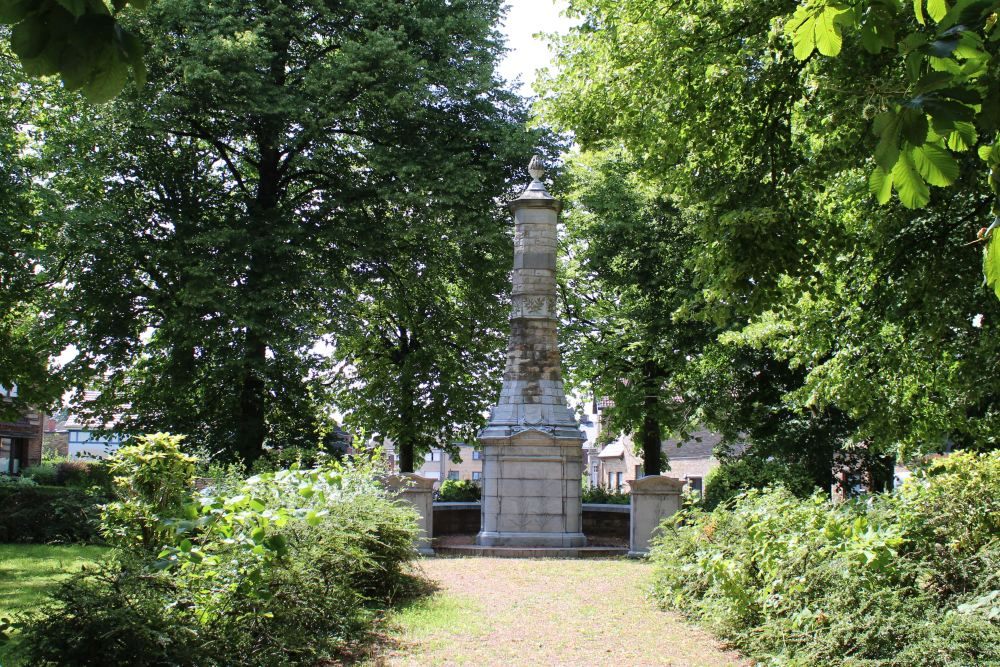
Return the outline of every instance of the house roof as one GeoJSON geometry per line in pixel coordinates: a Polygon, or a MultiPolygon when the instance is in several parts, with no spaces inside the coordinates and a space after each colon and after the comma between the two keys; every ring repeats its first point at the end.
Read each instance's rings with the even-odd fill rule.
{"type": "Polygon", "coordinates": [[[722,435],[705,429],[700,429],[691,434],[691,437],[685,440],[672,439],[664,441],[661,448],[664,453],[672,460],[702,459],[712,457],[714,448],[722,441],[722,435]]]}
{"type": "MultiPolygon", "coordinates": [[[[599,459],[622,457],[625,453],[625,447],[624,442],[625,438],[619,438],[604,447],[598,454],[599,459]]],[[[632,442],[630,438],[628,442],[632,442]]]]}

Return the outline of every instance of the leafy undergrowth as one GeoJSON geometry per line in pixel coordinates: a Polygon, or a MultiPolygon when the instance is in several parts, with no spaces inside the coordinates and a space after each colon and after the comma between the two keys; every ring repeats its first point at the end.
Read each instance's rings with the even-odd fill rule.
{"type": "Polygon", "coordinates": [[[266,473],[245,480],[235,476],[197,493],[194,488],[194,459],[180,451],[179,438],[161,434],[141,438],[119,450],[112,463],[116,500],[103,508],[102,534],[113,549],[99,566],[59,584],[49,601],[19,617],[17,659],[33,666],[130,665],[134,667],[244,667],[324,664],[358,652],[393,604],[419,592],[419,581],[410,574],[417,515],[382,486],[375,465],[364,461],[266,473]]]}
{"type": "Polygon", "coordinates": [[[957,454],[934,462],[894,493],[835,505],[819,495],[802,501],[782,488],[750,492],[710,513],[688,510],[667,520],[652,556],[656,569],[656,593],[663,606],[681,611],[701,621],[752,657],[773,665],[847,665],[878,664],[935,667],[1000,663],[1000,451],[987,455],[957,454]]]}

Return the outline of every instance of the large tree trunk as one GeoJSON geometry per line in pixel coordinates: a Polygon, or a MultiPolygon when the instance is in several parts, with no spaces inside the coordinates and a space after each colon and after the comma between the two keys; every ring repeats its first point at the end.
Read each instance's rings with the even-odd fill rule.
{"type": "Polygon", "coordinates": [[[265,397],[266,387],[264,376],[267,347],[252,330],[247,332],[246,346],[244,351],[236,441],[238,456],[249,466],[263,454],[263,447],[267,434],[265,397]]]}
{"type": "Polygon", "coordinates": [[[415,464],[414,447],[412,441],[404,440],[396,443],[396,447],[399,460],[399,472],[404,473],[410,473],[414,472],[414,462],[415,464]]]}
{"type": "Polygon", "coordinates": [[[661,433],[661,426],[658,418],[659,408],[660,374],[658,366],[653,362],[646,362],[643,367],[643,371],[645,383],[644,416],[640,435],[643,455],[643,466],[645,475],[658,475],[663,469],[663,463],[661,433]]]}

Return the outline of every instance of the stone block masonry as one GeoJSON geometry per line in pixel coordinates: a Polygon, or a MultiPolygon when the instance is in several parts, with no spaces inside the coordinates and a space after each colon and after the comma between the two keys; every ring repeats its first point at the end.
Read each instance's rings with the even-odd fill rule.
{"type": "Polygon", "coordinates": [[[511,329],[502,392],[485,429],[479,434],[483,452],[483,489],[481,529],[476,543],[489,547],[582,547],[587,543],[582,531],[581,487],[583,434],[566,402],[557,337],[556,259],[559,201],[551,197],[540,180],[543,173],[536,157],[529,168],[533,180],[523,194],[509,205],[515,216],[515,229],[511,329]]]}

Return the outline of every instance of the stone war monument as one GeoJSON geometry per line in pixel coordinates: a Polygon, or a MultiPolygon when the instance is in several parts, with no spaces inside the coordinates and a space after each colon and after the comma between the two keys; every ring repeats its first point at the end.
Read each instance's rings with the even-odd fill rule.
{"type": "Polygon", "coordinates": [[[583,434],[566,402],[557,337],[557,296],[556,276],[557,222],[562,203],[550,196],[541,180],[545,171],[538,155],[528,165],[532,180],[523,194],[508,205],[515,217],[515,228],[511,331],[501,394],[486,426],[479,434],[483,455],[482,521],[476,544],[486,547],[522,547],[573,548],[587,545],[582,529],[581,487],[583,434]]]}

